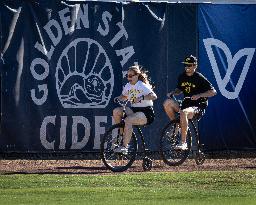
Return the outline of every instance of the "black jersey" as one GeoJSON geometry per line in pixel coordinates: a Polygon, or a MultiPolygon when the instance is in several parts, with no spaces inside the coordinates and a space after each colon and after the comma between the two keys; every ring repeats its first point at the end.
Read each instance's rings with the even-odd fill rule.
{"type": "MultiPolygon", "coordinates": [[[[187,74],[184,72],[178,77],[178,81],[177,88],[183,92],[184,96],[185,97],[189,97],[214,89],[210,82],[200,73],[199,72],[195,72],[192,76],[185,75],[187,74]]],[[[207,107],[208,103],[208,98],[199,98],[198,100],[184,99],[182,105],[182,109],[189,107],[196,106],[201,108],[204,109],[207,107]]]]}

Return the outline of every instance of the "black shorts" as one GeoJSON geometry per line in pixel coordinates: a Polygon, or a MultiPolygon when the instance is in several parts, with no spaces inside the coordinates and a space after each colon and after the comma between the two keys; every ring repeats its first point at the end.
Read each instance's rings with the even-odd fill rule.
{"type": "Polygon", "coordinates": [[[131,109],[134,113],[139,112],[143,112],[145,115],[147,119],[147,121],[146,125],[148,125],[152,123],[154,121],[155,117],[154,111],[152,106],[147,106],[149,107],[130,107],[131,109]]]}

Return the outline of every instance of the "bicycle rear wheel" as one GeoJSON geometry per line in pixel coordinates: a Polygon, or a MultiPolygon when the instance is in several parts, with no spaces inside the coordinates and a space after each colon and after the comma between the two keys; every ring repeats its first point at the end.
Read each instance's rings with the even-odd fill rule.
{"type": "Polygon", "coordinates": [[[191,150],[191,139],[190,130],[188,130],[187,135],[187,140],[186,138],[188,149],[186,150],[179,150],[175,149],[175,147],[181,140],[181,135],[180,131],[177,127],[179,124],[179,120],[174,120],[172,121],[166,125],[162,132],[160,140],[160,153],[163,160],[167,165],[172,166],[177,166],[182,164],[187,158],[189,154],[190,148],[191,150]]]}
{"type": "Polygon", "coordinates": [[[114,149],[123,144],[123,131],[124,125],[120,123],[119,124],[113,125],[105,134],[102,139],[100,152],[102,161],[107,168],[114,172],[121,172],[127,170],[133,163],[136,157],[137,149],[138,145],[137,144],[137,139],[134,133],[133,132],[131,140],[128,146],[128,153],[126,154],[118,153],[114,152],[114,149]]]}

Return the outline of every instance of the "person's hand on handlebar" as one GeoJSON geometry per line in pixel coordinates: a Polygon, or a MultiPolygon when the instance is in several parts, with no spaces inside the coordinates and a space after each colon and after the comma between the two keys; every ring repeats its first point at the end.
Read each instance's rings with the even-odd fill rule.
{"type": "Polygon", "coordinates": [[[197,100],[201,97],[198,93],[198,95],[195,95],[191,96],[191,100],[197,100]]]}
{"type": "Polygon", "coordinates": [[[122,100],[119,99],[119,95],[118,97],[115,97],[114,100],[115,103],[119,103],[117,102],[122,100]]]}
{"type": "Polygon", "coordinates": [[[127,100],[127,97],[122,95],[119,96],[114,98],[114,102],[116,103],[121,102],[123,102],[127,100]]]}
{"type": "Polygon", "coordinates": [[[167,94],[168,99],[169,98],[173,98],[174,96],[179,95],[183,92],[177,88],[174,88],[176,89],[168,93],[167,94]]]}
{"type": "Polygon", "coordinates": [[[175,91],[170,91],[172,92],[167,93],[167,97],[170,98],[174,95],[175,91]]]}

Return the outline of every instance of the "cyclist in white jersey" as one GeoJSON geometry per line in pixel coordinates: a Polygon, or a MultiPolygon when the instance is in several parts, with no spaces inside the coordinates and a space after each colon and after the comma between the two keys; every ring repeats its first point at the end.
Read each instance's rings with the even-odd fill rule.
{"type": "MultiPolygon", "coordinates": [[[[122,101],[128,100],[131,102],[131,106],[126,108],[126,113],[127,117],[125,119],[124,135],[123,146],[119,147],[114,150],[116,152],[127,153],[127,147],[131,139],[132,134],[133,130],[132,125],[142,125],[151,124],[155,117],[153,107],[153,101],[157,99],[157,95],[155,94],[149,81],[146,72],[141,69],[139,65],[134,65],[129,68],[127,74],[127,78],[129,82],[124,86],[123,90],[121,95],[115,98],[117,98],[122,101]]],[[[115,123],[120,123],[122,116],[122,107],[118,107],[113,110],[113,116],[115,123]]]]}

